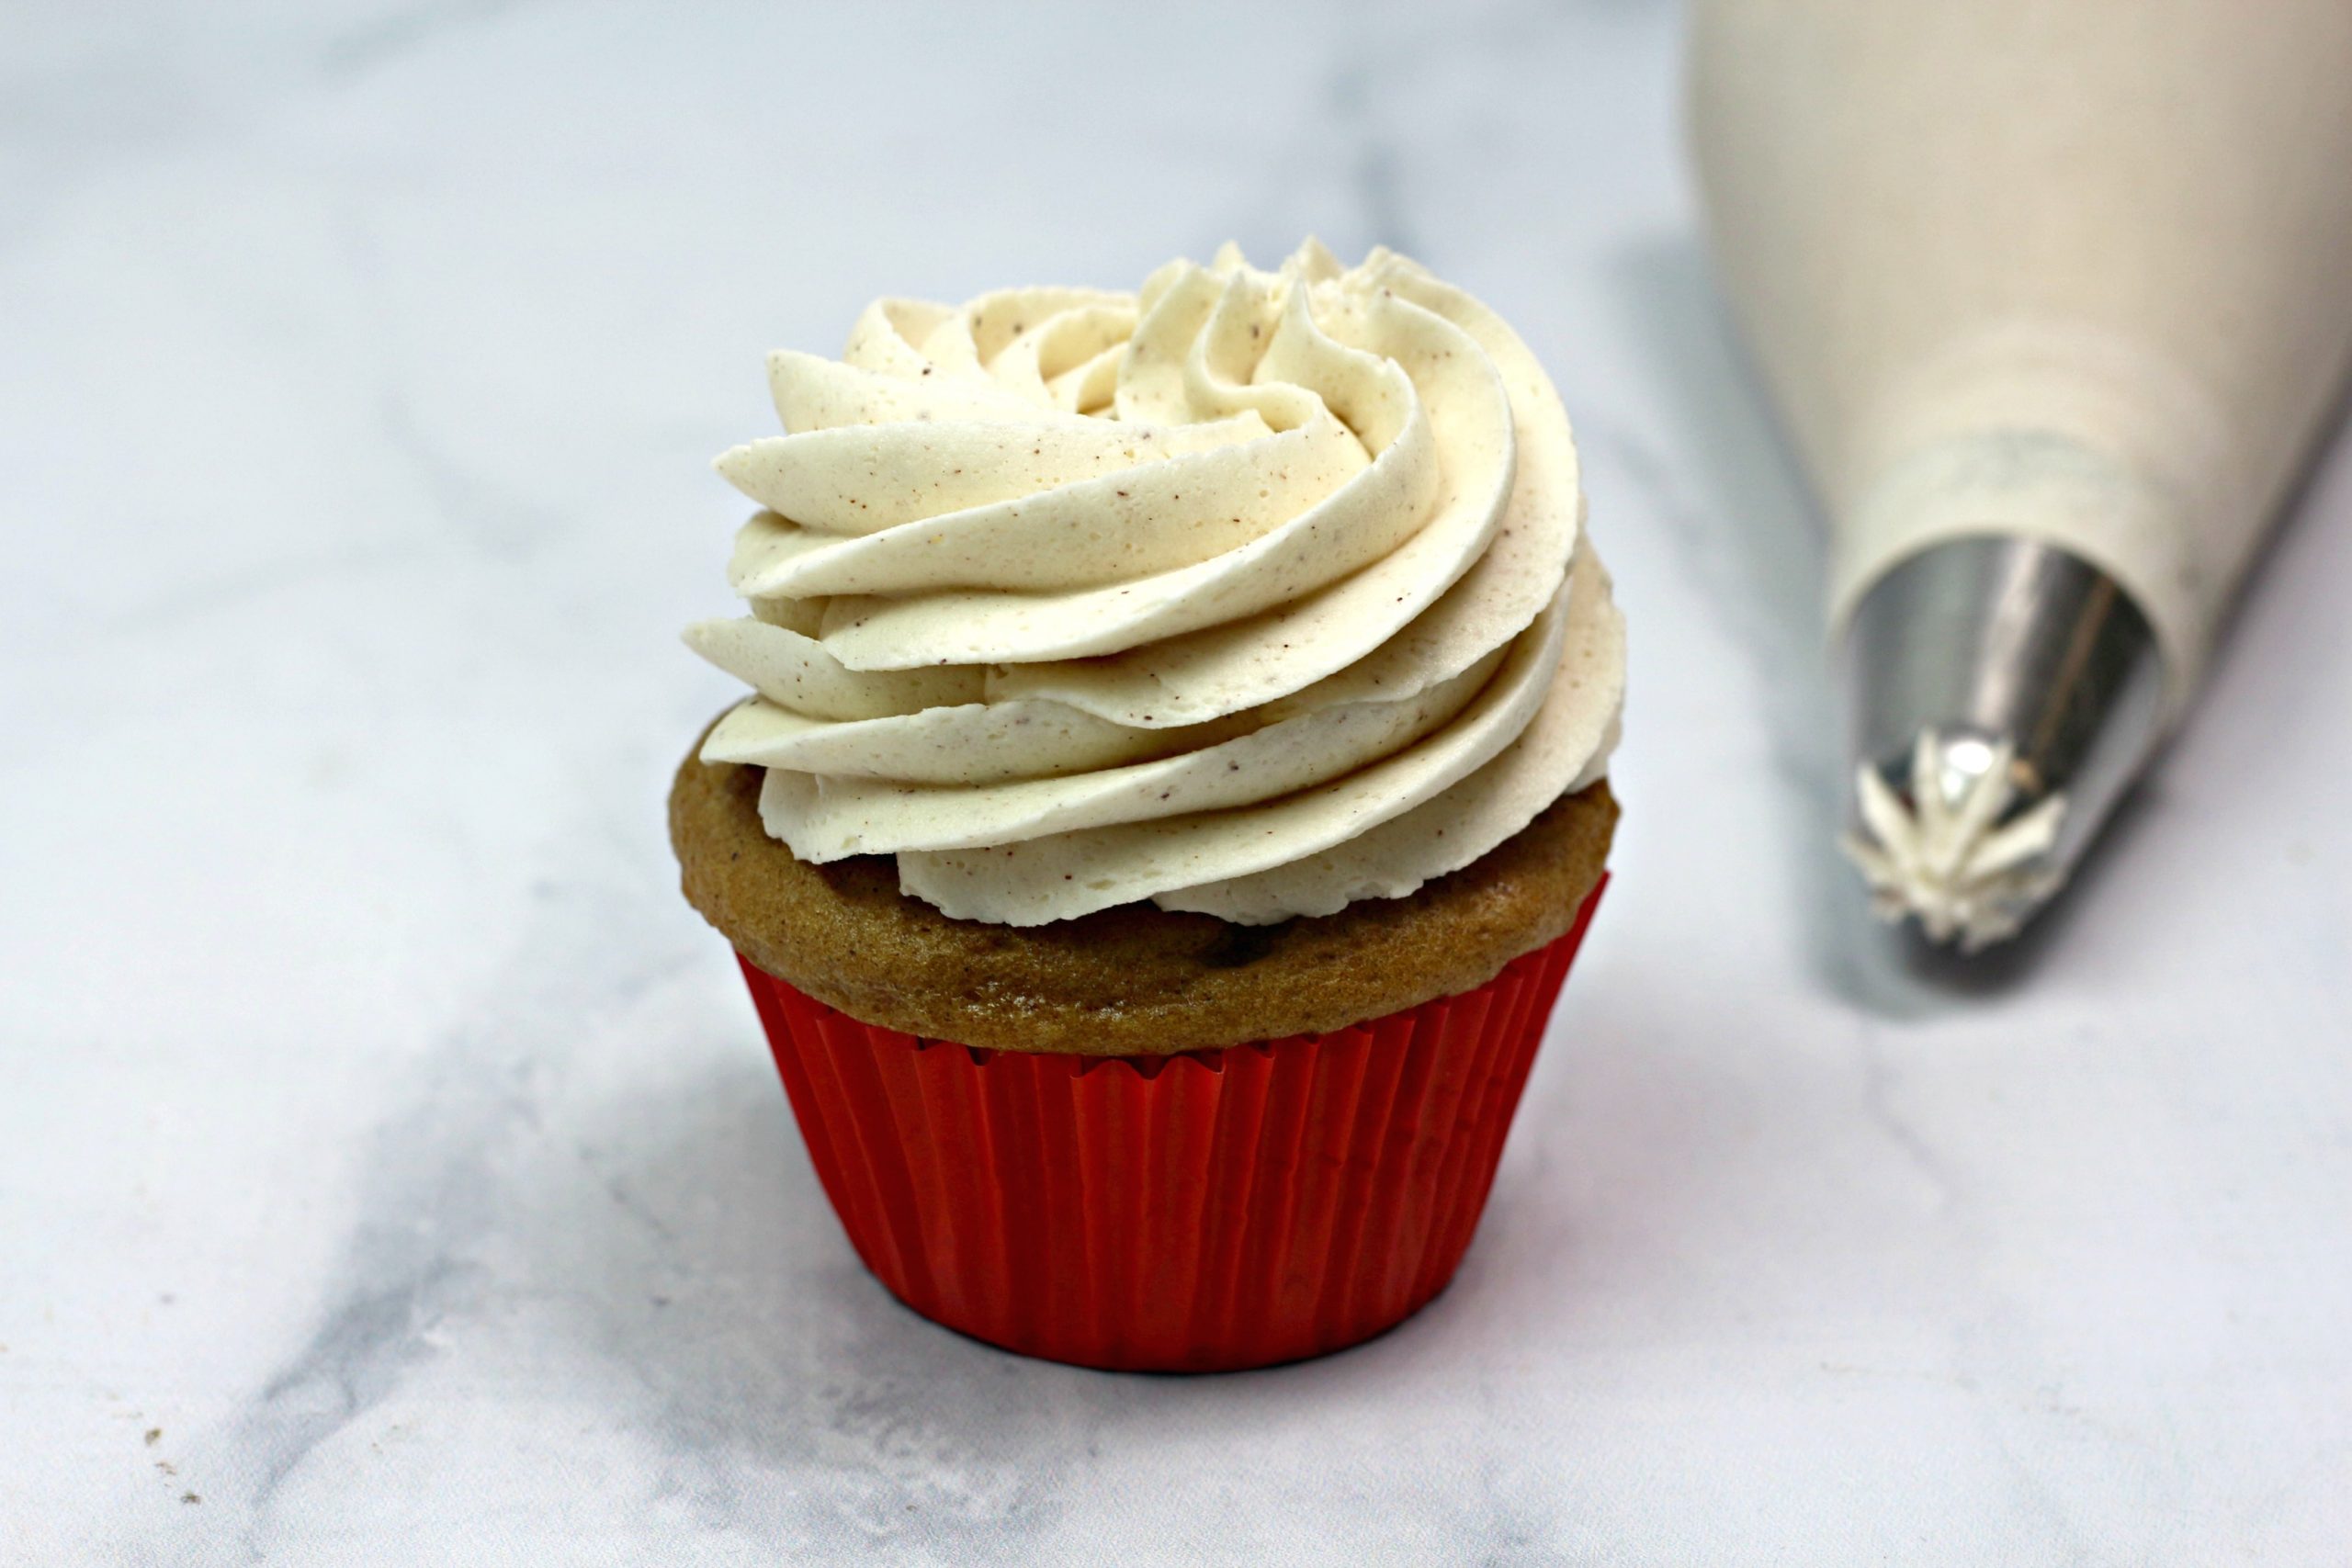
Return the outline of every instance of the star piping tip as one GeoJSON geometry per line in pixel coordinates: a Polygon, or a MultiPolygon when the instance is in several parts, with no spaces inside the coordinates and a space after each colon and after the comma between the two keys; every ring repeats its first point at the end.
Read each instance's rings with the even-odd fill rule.
{"type": "Polygon", "coordinates": [[[1918,733],[1912,749],[1907,789],[1899,794],[1878,765],[1859,764],[1854,780],[1859,827],[1844,835],[1841,846],[1870,886],[1873,913],[1892,924],[1915,918],[1928,940],[1973,953],[2015,936],[2064,880],[2052,857],[2067,807],[2064,792],[2025,804],[2012,742],[1943,736],[1931,728],[1918,733]]]}

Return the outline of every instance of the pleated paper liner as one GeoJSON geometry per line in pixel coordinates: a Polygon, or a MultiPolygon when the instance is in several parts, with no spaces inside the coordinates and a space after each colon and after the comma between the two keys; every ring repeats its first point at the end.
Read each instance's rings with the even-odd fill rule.
{"type": "Polygon", "coordinates": [[[974,1049],[863,1024],[743,961],[742,966],[818,1176],[860,1258],[908,1306],[943,1325],[1015,1352],[1100,1369],[1211,1371],[1258,1367],[1331,1352],[1382,1333],[1429,1303],[1450,1280],[1472,1237],[1553,1004],[1601,896],[1597,886],[1565,936],[1514,961],[1486,986],[1340,1031],[1162,1057],[1102,1057],[974,1049]]]}

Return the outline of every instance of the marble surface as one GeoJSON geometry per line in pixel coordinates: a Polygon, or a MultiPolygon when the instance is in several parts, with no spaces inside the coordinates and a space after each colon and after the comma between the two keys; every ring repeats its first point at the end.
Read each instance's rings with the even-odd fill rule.
{"type": "Polygon", "coordinates": [[[2205,707],[2070,904],[2020,949],[1960,975],[1874,931],[1827,843],[1835,767],[1815,626],[1819,546],[1708,294],[1674,136],[1673,10],[1634,0],[1433,6],[672,7],[243,0],[217,7],[20,6],[0,23],[0,1560],[10,1563],[908,1562],[2342,1563],[2352,1540],[2352,450],[2324,465],[2242,617],[2205,707]],[[1635,633],[1619,877],[1535,1074],[1479,1240],[1451,1292],[1399,1333],[1321,1364],[1187,1382],[1031,1365],[939,1332],[894,1306],[853,1259],[812,1179],[725,951],[676,897],[660,807],[670,765],[729,686],[677,646],[676,628],[729,603],[718,573],[738,510],[707,459],[767,425],[762,351],[834,345],[867,296],[1060,279],[1117,285],[1231,235],[1272,256],[1311,229],[1348,254],[1389,241],[1496,303],[1552,364],[1586,448],[1591,504],[1635,633]]]}

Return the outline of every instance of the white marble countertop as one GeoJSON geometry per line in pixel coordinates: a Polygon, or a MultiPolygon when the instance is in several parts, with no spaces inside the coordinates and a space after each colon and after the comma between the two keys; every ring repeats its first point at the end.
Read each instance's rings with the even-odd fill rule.
{"type": "Polygon", "coordinates": [[[1374,12],[1329,6],[804,10],[241,0],[219,8],[19,7],[0,50],[0,1559],[11,1563],[775,1562],[851,1553],[899,1562],[2343,1563],[2352,1544],[2352,449],[2338,447],[2257,584],[2204,709],[2074,900],[2027,944],[1965,978],[1922,970],[1872,928],[1827,842],[1836,764],[1815,627],[1818,544],[1707,294],[1673,135],[1672,10],[1632,0],[1374,12]],[[1114,1377],[1022,1361],[938,1331],[893,1305],[854,1261],[812,1179],[725,949],[677,897],[661,814],[668,769],[729,685],[676,645],[681,624],[727,604],[719,570],[738,509],[707,459],[767,425],[762,352],[835,344],[867,296],[1065,279],[1118,286],[1231,235],[1270,257],[1312,229],[1346,253],[1390,241],[1494,302],[1552,364],[1586,446],[1591,502],[1636,638],[1618,879],[1534,1077],[1481,1235],[1452,1292],[1397,1334],[1321,1364],[1204,1381],[1114,1377]]]}

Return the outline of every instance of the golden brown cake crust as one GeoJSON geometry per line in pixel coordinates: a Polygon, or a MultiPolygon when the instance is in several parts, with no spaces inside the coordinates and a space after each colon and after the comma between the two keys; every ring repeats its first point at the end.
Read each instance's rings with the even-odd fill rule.
{"type": "Polygon", "coordinates": [[[1360,899],[1334,915],[1255,928],[1137,903],[1040,927],[1018,928],[954,919],[900,891],[892,858],[865,855],[819,866],[801,862],[763,829],[757,807],[762,769],[702,761],[690,753],[670,795],[670,827],[687,898],[753,964],[858,1020],[910,1033],[989,1048],[1091,1055],[1159,1055],[1337,1029],[1482,986],[1512,959],[1563,934],[1602,873],[1619,810],[1604,781],[1554,804],[1529,827],[1475,863],[1401,899],[1360,899]]]}

